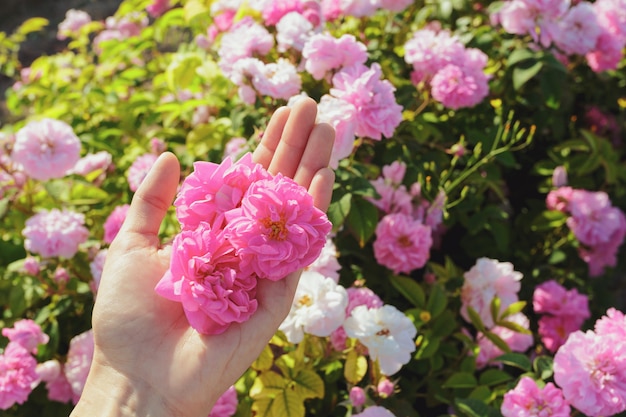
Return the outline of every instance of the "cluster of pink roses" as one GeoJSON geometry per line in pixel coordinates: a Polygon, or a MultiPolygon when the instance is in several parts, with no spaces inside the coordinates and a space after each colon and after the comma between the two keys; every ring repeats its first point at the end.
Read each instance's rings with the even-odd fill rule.
{"type": "Polygon", "coordinates": [[[371,182],[380,197],[368,199],[385,213],[376,229],[376,239],[373,244],[374,254],[380,264],[390,269],[395,273],[409,273],[414,270],[423,267],[429,259],[431,247],[442,223],[445,194],[440,193],[432,203],[421,197],[421,185],[417,182],[413,183],[408,191],[403,183],[406,171],[406,163],[397,161],[382,168],[382,176],[371,182]]]}
{"type": "Polygon", "coordinates": [[[436,23],[416,31],[404,45],[405,53],[405,61],[413,66],[411,77],[413,83],[417,85],[424,84],[430,87],[430,91],[433,98],[449,108],[454,109],[465,107],[471,107],[481,102],[487,95],[489,91],[488,81],[489,77],[483,72],[488,60],[487,54],[475,48],[466,48],[461,41],[447,30],[440,29],[436,23]]]}
{"type": "Polygon", "coordinates": [[[613,206],[607,194],[601,191],[596,192],[573,188],[568,186],[563,186],[552,191],[547,195],[546,204],[548,209],[561,211],[568,215],[567,225],[580,244],[578,250],[580,257],[588,264],[590,276],[596,276],[601,275],[607,266],[612,267],[616,265],[618,251],[626,236],[626,216],[619,208],[613,206]]]}
{"type": "Polygon", "coordinates": [[[253,162],[249,152],[236,163],[227,157],[221,164],[196,162],[192,173],[184,180],[174,203],[182,231],[174,238],[170,268],[155,288],[157,293],[167,298],[180,302],[192,327],[205,334],[222,333],[232,324],[247,321],[257,309],[256,289],[258,279],[279,280],[291,273],[312,263],[321,253],[331,226],[325,214],[314,206],[312,198],[302,186],[280,174],[273,176],[260,165],[253,162]]]}
{"type": "Polygon", "coordinates": [[[533,0],[509,0],[503,4],[501,8],[491,16],[493,24],[501,24],[506,32],[519,35],[530,35],[535,43],[547,48],[553,46],[558,54],[585,56],[588,64],[594,71],[599,72],[616,68],[623,56],[623,49],[626,44],[626,2],[622,0],[599,0],[594,2],[562,0],[545,2],[533,0]]]}

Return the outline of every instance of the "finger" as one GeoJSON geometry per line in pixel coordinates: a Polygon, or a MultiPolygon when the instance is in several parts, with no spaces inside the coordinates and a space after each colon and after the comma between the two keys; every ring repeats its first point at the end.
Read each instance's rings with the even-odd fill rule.
{"type": "Polygon", "coordinates": [[[289,107],[281,107],[275,111],[271,118],[263,135],[260,143],[253,153],[253,161],[262,165],[267,169],[271,162],[284,130],[285,125],[289,117],[290,111],[289,107]]]}
{"type": "Polygon", "coordinates": [[[326,123],[316,124],[311,133],[307,144],[301,159],[300,164],[297,168],[294,180],[308,189],[314,176],[320,169],[328,166],[333,147],[335,132],[332,126],[326,123]]]}
{"type": "Polygon", "coordinates": [[[332,196],[335,177],[335,172],[330,168],[326,167],[321,169],[314,175],[309,188],[309,192],[313,197],[313,201],[315,206],[324,212],[328,209],[332,196]]]}
{"type": "Polygon", "coordinates": [[[300,163],[302,156],[310,135],[315,123],[317,112],[317,104],[313,99],[306,97],[297,101],[292,108],[285,126],[280,140],[268,169],[270,173],[274,175],[279,172],[286,176],[293,178],[300,163]]]}
{"type": "Polygon", "coordinates": [[[158,234],[161,223],[175,196],[180,178],[180,168],[178,160],[174,154],[166,152],[159,157],[133,197],[127,216],[118,236],[128,233],[133,233],[141,235],[151,240],[151,243],[158,242],[158,234]]]}

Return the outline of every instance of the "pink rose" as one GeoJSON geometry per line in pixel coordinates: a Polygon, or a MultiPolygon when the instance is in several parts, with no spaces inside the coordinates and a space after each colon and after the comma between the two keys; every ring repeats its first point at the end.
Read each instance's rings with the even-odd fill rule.
{"type": "Polygon", "coordinates": [[[376,239],[373,244],[374,254],[378,263],[390,269],[395,273],[409,273],[414,270],[423,267],[429,259],[432,242],[430,227],[426,226],[407,215],[399,213],[393,213],[383,217],[376,228],[376,239]]]}
{"type": "Polygon", "coordinates": [[[40,326],[32,320],[28,319],[23,319],[15,322],[12,328],[2,328],[2,335],[8,338],[12,342],[14,342],[20,345],[30,352],[36,355],[37,351],[38,345],[42,344],[47,344],[49,340],[49,336],[47,334],[43,333],[40,326]]]}
{"type": "Polygon", "coordinates": [[[36,370],[37,363],[34,357],[21,344],[14,342],[10,342],[0,357],[0,409],[5,410],[9,409],[15,404],[22,404],[26,401],[39,379],[36,370]]]}

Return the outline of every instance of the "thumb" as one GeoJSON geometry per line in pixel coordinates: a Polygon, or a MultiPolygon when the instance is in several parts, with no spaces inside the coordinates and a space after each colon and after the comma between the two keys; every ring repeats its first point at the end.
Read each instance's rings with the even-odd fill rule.
{"type": "Polygon", "coordinates": [[[176,194],[180,176],[180,168],[179,163],[175,155],[169,152],[165,152],[158,158],[134,195],[126,218],[116,240],[124,239],[126,234],[137,234],[148,240],[153,244],[158,245],[158,234],[161,223],[176,194]]]}

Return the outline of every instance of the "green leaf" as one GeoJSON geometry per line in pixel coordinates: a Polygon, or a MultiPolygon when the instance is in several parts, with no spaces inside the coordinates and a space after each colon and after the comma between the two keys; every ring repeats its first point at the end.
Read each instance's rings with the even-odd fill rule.
{"type": "Polygon", "coordinates": [[[442,387],[447,388],[472,388],[477,385],[477,381],[475,377],[470,373],[462,372],[458,372],[451,375],[442,385],[442,387]]]}
{"type": "Polygon", "coordinates": [[[505,318],[512,315],[516,314],[520,312],[526,307],[527,303],[526,301],[517,301],[508,306],[500,315],[498,318],[499,319],[505,318]]]}
{"type": "Polygon", "coordinates": [[[40,31],[47,26],[50,22],[46,19],[41,17],[35,17],[27,20],[22,23],[18,28],[16,32],[22,35],[26,35],[31,33],[40,31]]]}
{"type": "Polygon", "coordinates": [[[417,359],[423,359],[430,358],[436,353],[437,353],[440,347],[440,339],[431,336],[427,337],[423,335],[418,336],[419,343],[418,348],[414,356],[416,360],[417,359]]]}
{"type": "Polygon", "coordinates": [[[176,55],[166,70],[166,75],[169,88],[173,91],[184,89],[190,85],[196,75],[196,69],[202,65],[202,60],[198,54],[179,54],[181,55],[176,55]]]}
{"type": "Polygon", "coordinates": [[[374,232],[378,223],[378,208],[368,201],[361,199],[354,199],[352,202],[352,206],[347,218],[347,225],[357,239],[361,247],[363,248],[374,232]]]}
{"type": "Polygon", "coordinates": [[[486,327],[485,327],[479,314],[472,307],[468,305],[467,307],[467,311],[471,322],[474,326],[479,332],[484,333],[486,332],[486,327]]]}
{"type": "Polygon", "coordinates": [[[492,300],[490,304],[490,310],[493,321],[493,322],[497,322],[499,317],[501,305],[501,301],[499,297],[496,294],[492,300]]]}
{"type": "Polygon", "coordinates": [[[464,416],[471,417],[494,417],[501,416],[500,412],[496,409],[487,405],[484,401],[478,399],[472,398],[460,399],[462,398],[455,398],[455,406],[458,411],[464,416]]]}
{"type": "Polygon", "coordinates": [[[546,210],[534,219],[530,226],[532,231],[542,231],[551,230],[565,225],[568,217],[565,213],[555,210],[546,210]]]}
{"type": "Polygon", "coordinates": [[[510,54],[508,59],[507,64],[510,67],[520,62],[535,58],[535,53],[528,49],[516,49],[510,54]]]}
{"type": "Polygon", "coordinates": [[[498,369],[488,369],[480,375],[479,380],[479,384],[490,386],[499,384],[510,381],[514,378],[506,372],[498,369]]]}
{"type": "Polygon", "coordinates": [[[441,285],[437,284],[432,287],[432,291],[429,297],[426,308],[431,314],[432,319],[436,317],[444,311],[446,307],[448,302],[447,297],[443,288],[441,285]]]}
{"type": "Polygon", "coordinates": [[[295,388],[296,393],[298,393],[300,397],[305,399],[314,398],[324,398],[324,382],[320,376],[315,371],[304,369],[298,372],[293,380],[296,383],[295,388]]]}
{"type": "Polygon", "coordinates": [[[506,353],[499,356],[494,359],[495,362],[500,362],[504,364],[522,369],[524,371],[531,371],[531,362],[529,358],[525,355],[520,353],[506,353]]]}
{"type": "Polygon", "coordinates": [[[254,401],[252,407],[257,417],[303,417],[305,414],[305,409],[303,401],[296,392],[286,389],[288,390],[283,390],[274,397],[265,397],[254,401]]]}
{"type": "Polygon", "coordinates": [[[511,350],[509,346],[501,337],[494,333],[490,331],[487,331],[483,333],[486,338],[488,339],[501,350],[505,352],[511,352],[511,350]]]}
{"type": "Polygon", "coordinates": [[[497,325],[514,331],[518,333],[523,334],[531,335],[533,333],[528,329],[526,328],[517,323],[509,321],[503,320],[497,321],[497,325]]]}
{"type": "Polygon", "coordinates": [[[424,308],[425,304],[425,295],[423,290],[417,282],[410,278],[404,276],[396,275],[392,275],[390,278],[392,286],[399,292],[410,302],[417,307],[424,308]]]}
{"type": "Polygon", "coordinates": [[[518,90],[531,79],[537,75],[540,72],[544,65],[542,61],[538,61],[534,59],[530,59],[521,62],[513,68],[513,86],[515,90],[518,90]]]}
{"type": "Polygon", "coordinates": [[[253,370],[254,369],[260,371],[265,371],[269,370],[272,366],[274,362],[274,356],[270,347],[268,343],[264,348],[259,357],[255,360],[251,366],[253,370]]]}
{"type": "Polygon", "coordinates": [[[553,376],[553,358],[548,356],[538,356],[533,362],[533,368],[538,375],[543,381],[553,376]]]}
{"type": "Polygon", "coordinates": [[[335,230],[339,229],[344,222],[351,209],[352,201],[352,194],[348,193],[343,195],[336,201],[332,201],[327,211],[327,215],[332,224],[335,230]]]}
{"type": "Polygon", "coordinates": [[[357,351],[353,349],[347,355],[344,370],[344,375],[347,381],[355,385],[359,383],[363,378],[367,372],[368,367],[367,360],[364,356],[360,355],[357,351]]]}
{"type": "Polygon", "coordinates": [[[284,391],[288,384],[288,380],[277,373],[273,371],[263,372],[258,378],[256,378],[249,392],[250,398],[257,399],[272,397],[278,394],[282,391],[284,391]]]}

